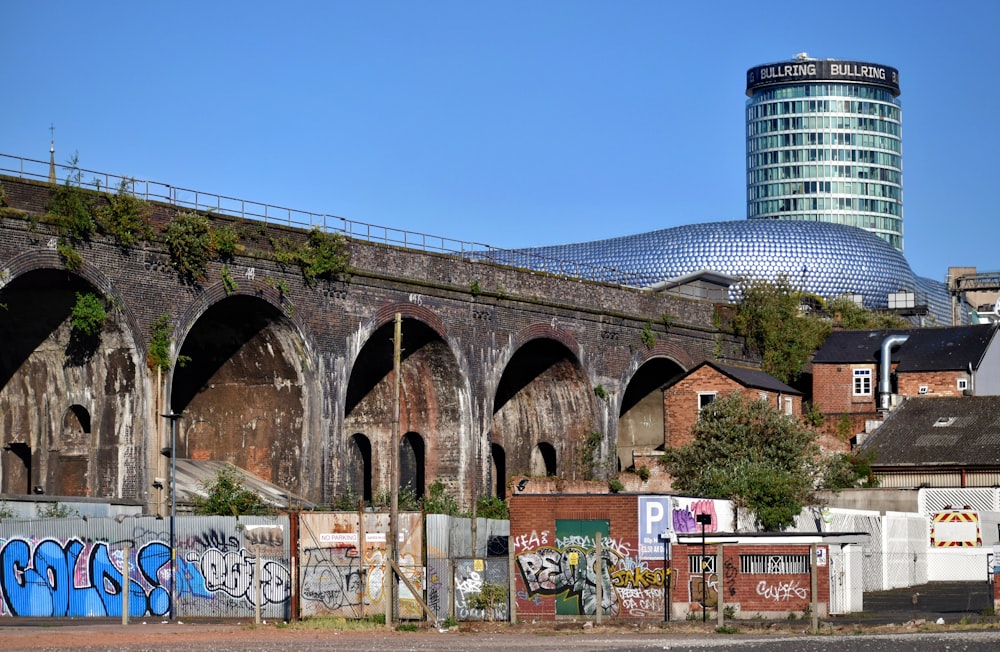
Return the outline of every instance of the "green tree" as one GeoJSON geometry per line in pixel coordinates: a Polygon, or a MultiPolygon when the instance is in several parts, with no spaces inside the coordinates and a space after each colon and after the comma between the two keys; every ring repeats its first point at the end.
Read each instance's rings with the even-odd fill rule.
{"type": "Polygon", "coordinates": [[[198,497],[194,499],[194,513],[198,515],[219,515],[232,516],[265,514],[268,510],[268,505],[258,493],[244,486],[242,477],[238,470],[234,467],[227,465],[219,470],[213,480],[201,484],[208,494],[206,498],[198,497]]]}
{"type": "Polygon", "coordinates": [[[741,300],[736,310],[733,323],[736,334],[743,336],[750,353],[761,356],[761,368],[784,383],[792,382],[798,377],[805,365],[830,333],[831,327],[829,323],[816,317],[803,314],[800,308],[804,295],[784,278],[773,281],[754,279],[741,280],[741,300]]]}
{"type": "Polygon", "coordinates": [[[874,461],[874,452],[839,453],[829,456],[825,461],[825,466],[823,470],[822,487],[826,489],[836,490],[863,487],[878,487],[878,480],[871,469],[874,461]]]}
{"type": "Polygon", "coordinates": [[[692,430],[693,439],[688,445],[665,452],[663,463],[674,480],[674,489],[691,495],[732,500],[737,508],[753,512],[760,527],[769,531],[782,529],[793,523],[795,517],[812,498],[818,471],[819,449],[815,442],[816,433],[795,418],[783,414],[765,401],[735,392],[706,405],[692,430]]]}

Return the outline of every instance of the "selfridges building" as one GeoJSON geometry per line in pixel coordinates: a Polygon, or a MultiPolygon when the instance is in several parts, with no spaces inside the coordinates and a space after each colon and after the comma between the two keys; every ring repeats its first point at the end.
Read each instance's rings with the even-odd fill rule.
{"type": "Polygon", "coordinates": [[[554,260],[579,262],[579,277],[607,280],[606,267],[640,278],[639,286],[649,286],[708,270],[735,277],[775,280],[782,277],[804,291],[829,299],[847,294],[860,296],[864,307],[881,310],[890,306],[890,295],[912,292],[917,314],[926,305],[922,324],[951,325],[952,301],[944,283],[915,275],[903,255],[901,130],[898,71],[885,65],[812,59],[800,54],[794,61],[752,67],[747,74],[747,220],[694,224],[605,240],[523,249],[525,267],[551,271],[554,260]]]}

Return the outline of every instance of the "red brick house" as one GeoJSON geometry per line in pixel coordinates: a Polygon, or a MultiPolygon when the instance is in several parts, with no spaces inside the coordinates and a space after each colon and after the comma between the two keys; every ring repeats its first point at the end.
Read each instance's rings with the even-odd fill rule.
{"type": "Polygon", "coordinates": [[[664,412],[665,434],[664,448],[677,448],[691,442],[691,428],[697,420],[701,409],[713,401],[717,396],[722,397],[736,391],[758,396],[786,414],[797,417],[802,415],[802,393],[760,370],[705,361],[691,369],[664,388],[664,412]]]}
{"type": "Polygon", "coordinates": [[[942,328],[876,330],[866,331],[834,331],[812,359],[812,398],[814,406],[824,417],[825,430],[833,432],[846,417],[852,434],[865,432],[867,422],[880,420],[902,398],[932,396],[1000,396],[1000,345],[996,344],[996,323],[942,328]]]}

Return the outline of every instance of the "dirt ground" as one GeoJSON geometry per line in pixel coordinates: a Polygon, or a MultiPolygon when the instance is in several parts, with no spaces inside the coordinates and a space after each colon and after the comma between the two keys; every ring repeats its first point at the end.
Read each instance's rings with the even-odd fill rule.
{"type": "MultiPolygon", "coordinates": [[[[175,623],[137,620],[126,626],[114,621],[17,619],[13,621],[0,621],[0,650],[9,651],[69,650],[134,652],[148,650],[235,652],[315,652],[330,650],[357,652],[364,650],[488,650],[492,652],[567,649],[575,651],[626,649],[636,650],[649,649],[724,648],[740,639],[764,637],[775,642],[806,634],[807,622],[759,624],[743,628],[737,636],[716,633],[714,623],[675,623],[668,625],[637,625],[594,626],[588,623],[543,624],[467,623],[449,630],[440,630],[423,624],[415,631],[403,631],[382,627],[369,630],[317,629],[304,624],[202,623],[175,623]]],[[[864,628],[871,635],[916,633],[921,630],[921,623],[902,624],[864,628]]],[[[863,632],[857,625],[844,626],[822,625],[823,634],[852,636],[863,632]]],[[[994,640],[1000,642],[1000,632],[993,630],[994,640]]]]}

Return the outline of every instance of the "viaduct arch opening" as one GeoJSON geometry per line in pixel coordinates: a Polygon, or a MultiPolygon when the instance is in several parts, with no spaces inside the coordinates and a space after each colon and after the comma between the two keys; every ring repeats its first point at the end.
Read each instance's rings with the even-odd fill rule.
{"type": "Polygon", "coordinates": [[[400,385],[400,440],[393,445],[392,436],[394,395],[393,350],[394,321],[387,322],[374,331],[363,346],[352,367],[345,397],[345,432],[355,433],[353,443],[348,441],[348,452],[339,484],[340,492],[358,495],[374,493],[373,500],[387,494],[390,488],[390,446],[395,446],[399,456],[399,487],[410,486],[417,497],[422,496],[430,481],[441,480],[450,494],[466,496],[472,443],[462,434],[468,432],[467,416],[463,416],[461,394],[467,384],[453,352],[440,334],[426,323],[414,318],[403,318],[401,326],[400,385]],[[371,450],[369,469],[362,470],[352,449],[360,436],[369,441],[371,450]]]}
{"type": "Polygon", "coordinates": [[[284,489],[313,500],[320,499],[306,482],[317,454],[307,455],[309,450],[319,450],[319,443],[310,439],[309,426],[319,398],[313,365],[304,340],[292,322],[270,303],[256,297],[237,295],[219,301],[202,314],[187,333],[179,354],[185,362],[175,367],[171,388],[171,406],[174,412],[184,414],[178,422],[177,457],[228,462],[284,489]]]}
{"type": "Polygon", "coordinates": [[[0,343],[0,412],[3,440],[0,444],[0,490],[4,493],[113,498],[127,497],[126,485],[136,485],[139,457],[121,463],[120,448],[141,451],[145,443],[141,438],[141,376],[143,372],[134,338],[119,312],[107,305],[107,316],[98,334],[85,337],[71,326],[73,309],[82,295],[91,294],[107,300],[89,281],[65,269],[39,268],[18,276],[0,289],[0,343]]]}
{"type": "Polygon", "coordinates": [[[677,362],[665,357],[654,357],[642,364],[629,381],[622,400],[618,421],[617,464],[619,471],[633,467],[633,455],[664,450],[666,419],[663,388],[685,371],[677,362]]]}
{"type": "Polygon", "coordinates": [[[599,475],[602,462],[597,457],[599,450],[585,448],[589,433],[598,428],[593,393],[577,358],[564,343],[549,338],[538,338],[527,342],[516,351],[505,368],[495,395],[491,440],[492,466],[498,470],[505,468],[505,478],[495,478],[492,485],[497,492],[500,486],[506,487],[512,475],[523,474],[559,475],[567,478],[584,479],[599,475]]]}

